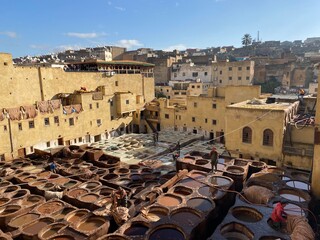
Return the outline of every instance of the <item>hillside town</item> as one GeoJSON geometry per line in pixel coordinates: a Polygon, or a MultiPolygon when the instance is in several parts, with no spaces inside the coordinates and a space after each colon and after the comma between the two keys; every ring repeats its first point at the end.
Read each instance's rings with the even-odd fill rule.
{"type": "Polygon", "coordinates": [[[221,239],[260,240],[277,239],[310,240],[319,239],[320,213],[320,186],[318,182],[320,175],[320,110],[318,88],[320,65],[320,37],[315,37],[293,41],[270,41],[252,40],[248,33],[242,37],[242,47],[227,46],[167,51],[148,48],[127,51],[124,47],[115,46],[93,47],[35,56],[13,57],[11,53],[0,53],[1,102],[0,107],[0,231],[0,239],[152,239],[198,240],[207,239],[221,239]]]}

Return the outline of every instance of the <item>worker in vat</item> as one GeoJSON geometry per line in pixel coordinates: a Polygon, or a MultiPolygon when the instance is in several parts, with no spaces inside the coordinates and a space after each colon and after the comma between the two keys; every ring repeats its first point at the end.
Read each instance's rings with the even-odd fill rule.
{"type": "Polygon", "coordinates": [[[300,88],[298,91],[298,101],[299,99],[300,103],[303,103],[303,98],[305,94],[305,93],[304,89],[300,88]]]}
{"type": "Polygon", "coordinates": [[[218,159],[219,155],[215,147],[213,147],[209,155],[211,160],[211,164],[212,172],[213,172],[217,171],[217,167],[218,159]]]}
{"type": "Polygon", "coordinates": [[[283,199],[281,201],[276,204],[273,210],[270,218],[271,220],[271,226],[275,228],[277,230],[281,230],[281,229],[284,225],[286,222],[287,214],[284,210],[285,207],[288,203],[288,201],[283,199]]]}
{"type": "Polygon", "coordinates": [[[50,171],[54,173],[58,172],[57,171],[57,165],[54,160],[50,163],[50,171]]]}

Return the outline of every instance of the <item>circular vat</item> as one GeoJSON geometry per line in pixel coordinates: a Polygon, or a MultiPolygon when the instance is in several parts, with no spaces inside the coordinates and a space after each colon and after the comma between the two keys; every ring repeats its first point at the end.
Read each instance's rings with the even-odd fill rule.
{"type": "Polygon", "coordinates": [[[165,217],[168,216],[169,212],[169,210],[167,208],[158,206],[151,206],[147,211],[147,213],[145,217],[150,221],[152,222],[156,222],[165,217]]]}
{"type": "Polygon", "coordinates": [[[143,180],[144,181],[148,181],[156,179],[158,177],[156,175],[152,173],[149,173],[145,172],[147,173],[142,173],[141,176],[143,180]]]}
{"type": "Polygon", "coordinates": [[[141,182],[142,180],[142,178],[140,174],[131,174],[130,177],[131,180],[135,182],[141,182]]]}
{"type": "Polygon", "coordinates": [[[72,180],[68,179],[70,180],[63,185],[65,188],[71,188],[77,184],[79,183],[75,180],[72,180]]]}
{"type": "Polygon", "coordinates": [[[119,175],[114,173],[111,173],[107,174],[102,177],[103,179],[108,181],[113,180],[115,180],[119,178],[119,175]]]}
{"type": "Polygon", "coordinates": [[[259,168],[263,168],[267,165],[265,164],[267,163],[263,162],[254,161],[249,164],[253,167],[259,168]]]}
{"type": "Polygon", "coordinates": [[[81,185],[80,188],[85,188],[91,190],[92,190],[100,186],[101,186],[103,185],[99,182],[94,181],[91,181],[87,182],[81,185]]]}
{"type": "Polygon", "coordinates": [[[204,186],[204,184],[193,179],[188,177],[187,177],[183,179],[178,182],[181,185],[183,185],[187,187],[194,188],[198,188],[204,186]]]}
{"type": "Polygon", "coordinates": [[[54,235],[55,234],[57,234],[61,229],[66,227],[67,225],[64,223],[53,223],[43,228],[38,234],[38,235],[40,238],[41,239],[47,239],[54,235]]]}
{"type": "Polygon", "coordinates": [[[46,179],[38,179],[32,182],[28,183],[30,187],[31,186],[38,186],[43,185],[48,182],[47,181],[46,179]]]}
{"type": "Polygon", "coordinates": [[[213,194],[217,193],[217,190],[215,188],[207,186],[205,186],[198,189],[199,194],[200,194],[206,197],[210,197],[210,199],[213,195],[213,194]]]}
{"type": "Polygon", "coordinates": [[[25,197],[27,195],[31,193],[29,191],[25,189],[20,189],[22,190],[18,190],[13,196],[11,196],[12,199],[16,199],[25,197]]]}
{"type": "Polygon", "coordinates": [[[176,195],[170,194],[166,194],[159,196],[157,200],[158,203],[164,206],[168,207],[172,207],[177,206],[182,203],[182,198],[176,195]]]}
{"type": "Polygon", "coordinates": [[[198,159],[200,160],[196,160],[195,163],[197,165],[205,165],[209,164],[209,161],[204,159],[198,159]]]}
{"type": "Polygon", "coordinates": [[[0,208],[0,216],[5,216],[13,214],[20,210],[22,207],[19,205],[6,205],[0,208]]]}
{"type": "Polygon", "coordinates": [[[37,220],[36,220],[32,223],[28,225],[25,226],[22,230],[22,232],[27,233],[25,234],[30,235],[34,236],[38,234],[42,229],[50,224],[52,224],[54,220],[50,218],[41,218],[37,220]]]}
{"type": "Polygon", "coordinates": [[[182,186],[178,186],[174,187],[174,188],[173,192],[179,195],[186,196],[187,196],[193,193],[193,190],[189,188],[182,186]]]}
{"type": "Polygon", "coordinates": [[[91,193],[87,193],[89,194],[82,195],[80,198],[81,201],[89,203],[93,203],[98,200],[100,196],[97,194],[91,193]]]}
{"type": "Polygon", "coordinates": [[[248,161],[237,159],[234,160],[234,165],[237,166],[246,166],[248,163],[248,161]]]}
{"type": "Polygon", "coordinates": [[[8,186],[12,184],[11,183],[6,181],[0,183],[0,188],[3,188],[8,186]]]}
{"type": "Polygon", "coordinates": [[[89,210],[85,209],[78,209],[80,210],[76,210],[71,212],[66,215],[64,219],[68,222],[71,223],[75,223],[77,222],[83,217],[89,213],[89,210]]]}
{"type": "Polygon", "coordinates": [[[2,206],[10,202],[12,200],[10,198],[2,197],[0,199],[0,206],[2,206]]]}
{"type": "Polygon", "coordinates": [[[310,185],[307,183],[301,181],[293,180],[294,181],[290,181],[286,182],[286,185],[290,187],[295,188],[302,190],[305,190],[309,191],[310,189],[310,185]]]}
{"type": "Polygon", "coordinates": [[[63,206],[64,208],[64,203],[63,203],[59,201],[52,201],[44,203],[37,207],[37,211],[42,214],[48,214],[48,215],[58,211],[62,210],[63,206]]]}
{"type": "Polygon", "coordinates": [[[113,171],[115,172],[113,173],[121,175],[125,175],[130,173],[130,169],[126,168],[119,168],[113,171]]]}
{"type": "Polygon", "coordinates": [[[226,169],[227,172],[234,174],[240,175],[244,174],[244,170],[243,167],[239,166],[228,166],[226,169]]]}
{"type": "Polygon", "coordinates": [[[82,220],[77,224],[76,229],[80,231],[87,232],[95,231],[107,222],[106,218],[101,217],[97,216],[92,216],[82,220]]]}
{"type": "Polygon", "coordinates": [[[54,214],[53,215],[54,218],[59,221],[60,220],[64,218],[67,214],[75,210],[76,209],[69,207],[67,207],[61,210],[62,211],[57,212],[54,214]]]}
{"type": "Polygon", "coordinates": [[[182,228],[187,229],[191,228],[197,225],[201,220],[201,214],[197,211],[191,208],[185,207],[174,210],[174,211],[171,212],[170,218],[181,226],[182,228]]]}
{"type": "Polygon", "coordinates": [[[29,213],[21,215],[20,215],[12,219],[11,220],[8,224],[8,226],[15,228],[18,228],[30,223],[31,222],[39,218],[40,216],[40,214],[34,213],[29,213]]]}
{"type": "Polygon", "coordinates": [[[141,236],[145,235],[145,234],[149,229],[149,227],[147,223],[143,222],[132,222],[128,228],[124,230],[124,235],[129,236],[141,236]]]}
{"type": "Polygon", "coordinates": [[[179,226],[172,224],[164,224],[166,225],[161,225],[152,230],[149,235],[147,239],[151,240],[168,239],[181,240],[185,240],[186,238],[185,234],[179,226]]]}
{"type": "Polygon", "coordinates": [[[212,210],[215,206],[214,203],[209,200],[205,198],[198,197],[196,198],[192,198],[187,201],[187,206],[198,210],[204,212],[212,210]]]}
{"type": "Polygon", "coordinates": [[[280,191],[279,189],[279,194],[282,198],[286,198],[285,199],[297,202],[302,202],[309,201],[310,199],[310,195],[307,193],[300,190],[292,189],[281,189],[280,191]]]}
{"type": "Polygon", "coordinates": [[[238,240],[250,240],[254,239],[254,235],[252,231],[244,225],[239,223],[233,222],[231,222],[221,227],[220,232],[222,236],[226,239],[231,240],[237,239],[238,240]]]}
{"type": "Polygon", "coordinates": [[[260,221],[263,217],[263,216],[260,212],[253,208],[247,207],[236,207],[232,209],[232,215],[237,219],[244,222],[256,222],[260,221]]]}
{"type": "Polygon", "coordinates": [[[20,187],[16,186],[9,186],[3,189],[0,190],[2,190],[4,194],[9,193],[16,191],[20,189],[20,187]]]}
{"type": "Polygon", "coordinates": [[[68,196],[73,198],[77,198],[85,194],[89,193],[89,190],[87,189],[80,188],[77,188],[73,189],[67,192],[67,194],[68,196]]]}
{"type": "Polygon", "coordinates": [[[234,181],[230,178],[221,176],[214,176],[209,179],[209,183],[210,183],[215,186],[224,187],[230,186],[233,182],[234,181]]]}
{"type": "Polygon", "coordinates": [[[38,204],[44,202],[45,202],[45,200],[43,196],[35,195],[32,194],[28,196],[24,202],[24,205],[34,205],[38,203],[38,204]]]}

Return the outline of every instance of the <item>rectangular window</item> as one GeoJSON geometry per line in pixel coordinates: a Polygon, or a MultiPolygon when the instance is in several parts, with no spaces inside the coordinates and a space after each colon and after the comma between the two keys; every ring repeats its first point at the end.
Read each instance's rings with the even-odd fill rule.
{"type": "Polygon", "coordinates": [[[169,119],[169,114],[165,114],[165,118],[168,119],[169,119]]]}
{"type": "Polygon", "coordinates": [[[242,71],[242,67],[238,67],[238,71],[242,71]]]}
{"type": "Polygon", "coordinates": [[[181,120],[181,115],[179,115],[179,120],[181,120]]]}
{"type": "Polygon", "coordinates": [[[207,123],[207,118],[205,118],[205,123],[207,123]]]}
{"type": "Polygon", "coordinates": [[[184,71],[182,74],[184,77],[186,75],[184,71]]]}
{"type": "Polygon", "coordinates": [[[231,71],[232,71],[232,67],[229,67],[228,70],[231,71]]]}
{"type": "Polygon", "coordinates": [[[191,88],[195,88],[194,84],[193,86],[192,84],[191,88]]]}
{"type": "Polygon", "coordinates": [[[29,121],[29,128],[34,128],[34,121],[32,120],[33,121],[29,121]]]}
{"type": "Polygon", "coordinates": [[[74,118],[69,118],[69,126],[73,126],[74,124],[74,118]]]}
{"type": "Polygon", "coordinates": [[[193,72],[192,75],[192,77],[198,77],[198,72],[193,72]]]}
{"type": "Polygon", "coordinates": [[[129,104],[129,100],[126,100],[126,104],[129,104]]]}
{"type": "Polygon", "coordinates": [[[98,110],[99,106],[99,103],[96,103],[96,107],[98,110]]]}
{"type": "Polygon", "coordinates": [[[8,126],[4,125],[4,131],[7,131],[7,127],[8,126]]]}
{"type": "Polygon", "coordinates": [[[250,77],[246,77],[246,80],[250,80],[250,77]]]}
{"type": "Polygon", "coordinates": [[[213,110],[214,109],[218,108],[217,107],[217,106],[214,102],[212,105],[213,110]]]}
{"type": "Polygon", "coordinates": [[[176,114],[176,119],[178,119],[178,116],[176,114]]]}
{"type": "Polygon", "coordinates": [[[174,92],[174,95],[179,95],[179,92],[174,92]]]}
{"type": "Polygon", "coordinates": [[[220,72],[220,75],[222,75],[222,69],[220,72]]]}
{"type": "Polygon", "coordinates": [[[206,72],[204,72],[204,76],[207,76],[209,74],[206,72]]]}
{"type": "Polygon", "coordinates": [[[59,116],[54,116],[54,123],[59,124],[59,116]]]}
{"type": "Polygon", "coordinates": [[[242,80],[242,77],[238,77],[238,80],[242,80]]]}
{"type": "Polygon", "coordinates": [[[212,125],[216,125],[217,121],[213,119],[212,121],[212,125]]]}
{"type": "Polygon", "coordinates": [[[177,76],[177,73],[174,73],[174,78],[178,77],[177,76]]]}
{"type": "Polygon", "coordinates": [[[250,70],[250,66],[248,66],[247,65],[246,70],[250,70]]]}
{"type": "Polygon", "coordinates": [[[200,88],[199,84],[197,87],[198,88],[200,88]]]}
{"type": "Polygon", "coordinates": [[[89,104],[89,109],[92,109],[92,104],[89,104]]]}
{"type": "Polygon", "coordinates": [[[49,148],[50,146],[50,141],[46,143],[47,147],[49,148]]]}
{"type": "Polygon", "coordinates": [[[118,81],[115,81],[115,86],[118,86],[118,81]]]}
{"type": "Polygon", "coordinates": [[[18,128],[21,132],[22,128],[22,123],[18,123],[18,128]]]}
{"type": "Polygon", "coordinates": [[[229,80],[232,80],[232,77],[229,77],[229,80]]]}
{"type": "Polygon", "coordinates": [[[194,116],[193,118],[192,116],[192,122],[195,122],[196,121],[194,116]]]}
{"type": "Polygon", "coordinates": [[[97,119],[97,125],[100,126],[101,124],[101,119],[97,119]]]}
{"type": "Polygon", "coordinates": [[[49,126],[50,124],[49,118],[44,118],[44,124],[45,126],[49,126]]]}
{"type": "Polygon", "coordinates": [[[113,104],[113,101],[110,101],[110,105],[112,108],[113,104]]]}
{"type": "Polygon", "coordinates": [[[2,154],[0,156],[0,161],[4,161],[5,160],[5,156],[6,155],[2,154]]]}
{"type": "Polygon", "coordinates": [[[114,120],[114,116],[111,116],[111,120],[114,120]]]}
{"type": "Polygon", "coordinates": [[[219,83],[222,83],[222,80],[219,80],[219,83]]]}
{"type": "Polygon", "coordinates": [[[194,102],[194,106],[196,109],[197,105],[197,102],[194,102]]]}

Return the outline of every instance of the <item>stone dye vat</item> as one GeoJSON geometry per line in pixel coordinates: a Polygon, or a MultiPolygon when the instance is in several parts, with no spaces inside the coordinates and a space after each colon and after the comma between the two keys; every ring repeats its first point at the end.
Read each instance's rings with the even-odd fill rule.
{"type": "Polygon", "coordinates": [[[165,207],[175,207],[182,203],[182,199],[183,200],[180,196],[173,194],[164,194],[157,199],[157,203],[165,207]]]}
{"type": "Polygon", "coordinates": [[[280,196],[281,197],[294,202],[299,202],[299,203],[307,201],[311,201],[309,200],[311,199],[309,194],[303,191],[296,189],[280,189],[278,193],[280,196]]]}
{"type": "Polygon", "coordinates": [[[39,239],[44,240],[50,238],[55,235],[59,233],[59,231],[60,231],[68,226],[66,223],[53,223],[44,227],[39,231],[38,236],[39,239]]]}
{"type": "Polygon", "coordinates": [[[243,187],[243,184],[246,179],[247,175],[247,168],[241,166],[237,166],[233,165],[231,166],[227,166],[224,172],[223,171],[223,175],[229,177],[233,179],[235,184],[235,190],[237,191],[241,191],[243,187]]]}
{"type": "Polygon", "coordinates": [[[182,230],[178,225],[170,224],[163,224],[165,225],[161,225],[151,230],[147,237],[147,239],[152,240],[164,239],[171,240],[183,240],[187,239],[186,236],[182,230]]]}
{"type": "Polygon", "coordinates": [[[246,207],[242,206],[244,207],[239,206],[232,209],[232,215],[237,219],[243,222],[257,222],[261,220],[262,220],[263,216],[260,212],[253,208],[246,207]]]}
{"type": "Polygon", "coordinates": [[[41,215],[37,213],[27,213],[16,216],[9,221],[7,226],[9,231],[13,231],[19,228],[21,228],[25,225],[30,223],[39,218],[40,218],[41,215]]]}
{"type": "Polygon", "coordinates": [[[26,225],[21,229],[21,233],[22,233],[24,239],[32,239],[36,236],[38,235],[38,234],[42,229],[50,224],[51,224],[55,221],[53,219],[48,217],[43,217],[45,218],[41,218],[37,219],[30,223],[26,225]]]}
{"type": "Polygon", "coordinates": [[[110,224],[109,220],[108,220],[104,217],[96,216],[92,215],[80,220],[76,223],[75,224],[75,229],[93,239],[95,239],[99,237],[108,232],[108,231],[110,224]]]}
{"type": "Polygon", "coordinates": [[[64,218],[64,220],[68,222],[70,224],[76,225],[80,220],[81,219],[88,215],[90,211],[86,209],[77,209],[79,210],[75,210],[67,214],[64,218]]]}
{"type": "Polygon", "coordinates": [[[172,211],[170,215],[170,219],[174,221],[178,225],[184,228],[193,228],[197,226],[203,219],[203,215],[198,211],[193,208],[183,207],[181,208],[179,208],[172,211]]]}
{"type": "Polygon", "coordinates": [[[34,210],[42,215],[46,215],[50,216],[55,213],[58,212],[64,208],[66,204],[64,202],[57,200],[54,199],[42,204],[35,208],[36,209],[34,210]]]}
{"type": "Polygon", "coordinates": [[[220,231],[222,236],[226,239],[230,239],[247,240],[252,240],[254,239],[254,235],[252,231],[244,225],[243,224],[232,222],[234,223],[230,223],[223,226],[222,227],[220,231]]]}
{"type": "Polygon", "coordinates": [[[135,221],[128,224],[128,227],[124,229],[123,234],[130,237],[134,237],[141,236],[143,238],[148,230],[149,230],[150,226],[148,223],[140,221],[135,221]]]}

